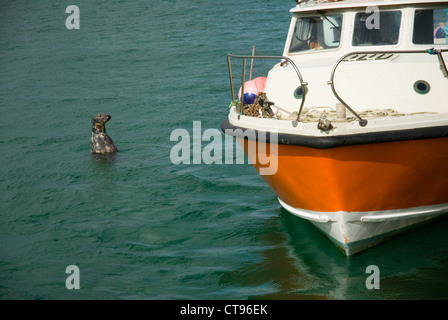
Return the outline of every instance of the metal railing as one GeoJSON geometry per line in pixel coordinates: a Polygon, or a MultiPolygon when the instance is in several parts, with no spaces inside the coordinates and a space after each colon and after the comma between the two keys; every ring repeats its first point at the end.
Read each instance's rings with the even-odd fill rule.
{"type": "MultiPolygon", "coordinates": [[[[442,53],[444,52],[448,52],[448,49],[433,49],[421,50],[409,50],[365,51],[353,51],[346,54],[339,58],[334,65],[330,74],[330,80],[326,83],[331,86],[331,88],[334,95],[342,104],[347,109],[359,120],[359,124],[363,127],[367,125],[367,120],[360,117],[340,96],[336,91],[334,77],[338,66],[344,61],[358,61],[381,60],[385,60],[391,57],[395,54],[428,54],[437,55],[441,71],[444,76],[448,78],[448,71],[442,53]],[[347,59],[350,57],[355,57],[351,59],[347,59]]],[[[241,100],[238,112],[242,113],[244,101],[244,89],[246,69],[246,59],[270,59],[283,60],[289,62],[297,74],[302,90],[302,97],[295,125],[300,121],[300,117],[304,106],[308,83],[304,81],[302,76],[297,66],[289,57],[283,56],[265,56],[243,55],[236,55],[228,54],[227,59],[232,97],[232,101],[235,101],[235,97],[232,70],[230,59],[231,58],[243,59],[242,83],[241,88],[241,100]]]]}
{"type": "Polygon", "coordinates": [[[307,91],[306,86],[307,88],[308,83],[304,81],[302,76],[298,68],[294,62],[288,57],[284,56],[265,56],[243,55],[236,55],[228,54],[227,59],[229,74],[231,91],[232,97],[232,101],[235,101],[235,97],[233,79],[232,69],[230,59],[231,58],[243,59],[242,75],[241,96],[241,100],[239,108],[240,115],[242,112],[244,101],[244,89],[246,69],[246,59],[262,59],[281,60],[285,60],[289,62],[295,71],[298,77],[303,94],[296,122],[298,122],[304,105],[307,91]]]}
{"type": "Polygon", "coordinates": [[[442,55],[442,52],[448,52],[448,49],[439,49],[435,50],[434,48],[426,50],[398,50],[390,51],[392,50],[382,51],[354,51],[346,54],[341,57],[334,65],[330,75],[330,80],[326,83],[331,86],[332,91],[335,97],[351,112],[358,118],[360,126],[367,126],[367,120],[360,117],[339,95],[336,91],[334,83],[334,76],[337,69],[341,62],[346,61],[359,61],[380,60],[384,60],[389,58],[395,54],[430,54],[437,55],[438,57],[440,68],[444,76],[444,77],[448,77],[448,73],[447,68],[442,55]],[[350,57],[359,57],[356,59],[347,59],[350,57]]]}

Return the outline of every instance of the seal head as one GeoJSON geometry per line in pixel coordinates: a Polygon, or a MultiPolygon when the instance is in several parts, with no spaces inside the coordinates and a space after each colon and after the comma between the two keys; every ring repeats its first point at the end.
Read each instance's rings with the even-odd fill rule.
{"type": "Polygon", "coordinates": [[[111,119],[111,116],[107,114],[96,114],[92,119],[92,132],[90,148],[91,153],[104,154],[114,153],[119,151],[114,144],[111,138],[107,135],[105,127],[105,123],[111,119]]]}

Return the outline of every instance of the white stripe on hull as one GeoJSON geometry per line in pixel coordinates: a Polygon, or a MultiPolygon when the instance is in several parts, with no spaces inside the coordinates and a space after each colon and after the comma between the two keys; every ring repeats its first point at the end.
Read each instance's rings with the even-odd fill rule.
{"type": "Polygon", "coordinates": [[[288,211],[297,216],[310,221],[314,225],[349,256],[374,246],[381,242],[398,233],[404,231],[421,223],[426,222],[442,215],[448,212],[448,204],[437,205],[415,208],[382,211],[366,212],[316,212],[295,208],[288,205],[279,199],[280,204],[288,211]]]}

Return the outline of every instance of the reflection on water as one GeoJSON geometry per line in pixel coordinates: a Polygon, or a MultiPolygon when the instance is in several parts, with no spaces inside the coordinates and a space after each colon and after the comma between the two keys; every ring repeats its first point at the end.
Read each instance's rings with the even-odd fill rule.
{"type": "Polygon", "coordinates": [[[221,278],[221,284],[229,284],[247,287],[260,287],[267,286],[274,292],[263,294],[253,294],[248,298],[255,299],[296,299],[317,298],[321,299],[326,297],[314,295],[313,296],[292,294],[296,290],[307,288],[311,280],[304,268],[300,268],[300,262],[290,251],[287,238],[283,232],[279,228],[278,219],[273,218],[267,221],[267,225],[264,233],[259,236],[258,240],[265,244],[268,248],[260,253],[262,260],[254,264],[245,266],[238,270],[225,273],[221,278]]]}
{"type": "Polygon", "coordinates": [[[446,299],[448,295],[446,270],[448,266],[448,247],[446,243],[434,246],[442,238],[448,227],[448,219],[389,241],[356,256],[348,258],[340,251],[321,233],[308,222],[290,214],[282,209],[278,209],[278,216],[267,220],[262,233],[257,239],[265,245],[265,249],[260,253],[261,261],[244,266],[237,270],[223,274],[220,280],[222,285],[234,285],[254,288],[248,299],[292,300],[297,299],[446,299]],[[367,289],[366,281],[370,274],[365,271],[369,265],[377,265],[380,271],[380,289],[367,289]]]}

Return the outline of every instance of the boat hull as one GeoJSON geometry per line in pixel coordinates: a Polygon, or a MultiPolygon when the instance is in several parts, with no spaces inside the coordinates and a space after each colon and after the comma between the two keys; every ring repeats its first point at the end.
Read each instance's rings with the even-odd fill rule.
{"type": "Polygon", "coordinates": [[[448,137],[354,145],[323,149],[319,149],[296,145],[277,144],[275,148],[270,148],[268,142],[257,142],[258,148],[248,148],[248,140],[236,138],[256,170],[260,173],[266,162],[257,160],[267,156],[258,152],[275,151],[276,155],[269,154],[271,161],[277,161],[275,173],[261,175],[278,197],[282,206],[291,213],[310,221],[348,255],[352,255],[379,243],[394,234],[448,212],[448,137]]]}
{"type": "Polygon", "coordinates": [[[312,212],[291,207],[279,199],[280,205],[289,212],[301,218],[308,220],[318,229],[322,232],[340,249],[348,256],[354,255],[379,244],[397,235],[405,232],[429,222],[439,217],[448,212],[448,204],[398,210],[367,212],[312,212]]]}

